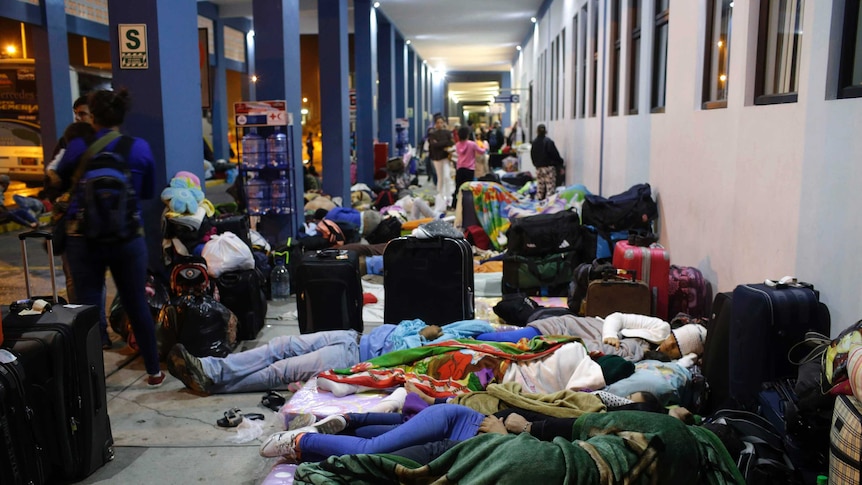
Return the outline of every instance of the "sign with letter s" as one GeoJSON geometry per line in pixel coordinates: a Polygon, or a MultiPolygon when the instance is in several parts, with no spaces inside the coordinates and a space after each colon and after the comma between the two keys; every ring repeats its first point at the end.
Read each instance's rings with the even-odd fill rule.
{"type": "Polygon", "coordinates": [[[120,64],[120,69],[148,69],[148,63],[146,24],[118,24],[119,36],[119,42],[120,64]]]}

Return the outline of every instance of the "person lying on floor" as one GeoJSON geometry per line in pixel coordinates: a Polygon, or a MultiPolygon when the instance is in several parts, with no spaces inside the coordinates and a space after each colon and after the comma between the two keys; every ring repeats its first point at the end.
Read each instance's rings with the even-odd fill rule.
{"type": "Polygon", "coordinates": [[[629,360],[638,361],[648,358],[659,360],[679,359],[690,354],[702,354],[707,330],[701,325],[692,322],[671,331],[671,324],[658,318],[644,315],[621,313],[613,313],[604,319],[593,317],[580,317],[570,314],[548,317],[531,322],[521,329],[504,332],[492,332],[478,335],[476,340],[516,342],[523,338],[530,339],[539,335],[568,335],[580,337],[590,352],[619,355],[629,360]]]}
{"type": "Polygon", "coordinates": [[[307,380],[322,371],[333,368],[348,367],[391,351],[417,347],[438,341],[471,337],[494,329],[488,322],[480,320],[468,320],[456,322],[443,326],[427,325],[420,320],[402,321],[399,325],[385,324],[360,337],[354,330],[339,330],[295,336],[279,336],[272,339],[265,345],[223,357],[195,357],[179,342],[170,350],[167,360],[169,372],[184,383],[189,389],[202,394],[264,391],[283,388],[292,382],[307,380]]]}
{"type": "MultiPolygon", "coordinates": [[[[483,433],[494,432],[505,434],[509,432],[527,433],[540,440],[551,441],[558,436],[571,441],[573,427],[578,418],[559,418],[517,408],[512,408],[487,416],[468,407],[455,404],[440,404],[426,407],[408,419],[400,413],[352,413],[332,415],[310,426],[272,434],[260,447],[260,454],[264,457],[284,456],[293,461],[321,461],[328,457],[350,454],[389,453],[409,447],[445,440],[453,444],[483,433]]],[[[645,405],[647,394],[635,393],[624,404],[608,407],[608,411],[637,411],[663,414],[665,410],[658,405],[654,397],[645,405]]]]}
{"type": "MultiPolygon", "coordinates": [[[[344,484],[401,483],[564,483],[576,485],[602,483],[677,483],[744,484],[745,482],[722,440],[705,427],[687,426],[672,417],[638,411],[584,414],[569,425],[558,423],[558,438],[545,442],[530,435],[536,424],[525,419],[519,429],[510,432],[504,421],[463,411],[457,416],[451,410],[449,415],[438,418],[452,434],[477,434],[457,444],[453,440],[433,442],[422,449],[414,446],[383,454],[333,455],[318,463],[311,463],[323,452],[340,452],[342,448],[330,440],[337,437],[306,431],[302,433],[283,433],[270,438],[260,450],[265,457],[282,452],[304,462],[296,468],[294,484],[326,483],[344,484]],[[454,431],[456,425],[463,425],[463,429],[454,431]],[[425,465],[420,464],[434,458],[425,465]]],[[[380,447],[381,443],[360,445],[368,450],[380,447]]],[[[412,419],[386,435],[395,433],[411,424],[412,419]]],[[[513,429],[518,423],[509,417],[513,429]]]]}

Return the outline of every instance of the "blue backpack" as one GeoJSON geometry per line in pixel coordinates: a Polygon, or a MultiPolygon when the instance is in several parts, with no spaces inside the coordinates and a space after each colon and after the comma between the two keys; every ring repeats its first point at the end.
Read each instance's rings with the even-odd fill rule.
{"type": "Polygon", "coordinates": [[[102,243],[112,243],[126,241],[135,237],[141,233],[142,226],[138,209],[138,198],[131,181],[131,174],[126,160],[130,152],[134,139],[127,136],[121,136],[112,151],[100,151],[87,161],[78,183],[77,200],[77,212],[78,233],[90,240],[102,243]]]}
{"type": "Polygon", "coordinates": [[[490,147],[497,147],[498,145],[498,140],[497,131],[498,130],[494,129],[490,131],[488,142],[490,147]]]}

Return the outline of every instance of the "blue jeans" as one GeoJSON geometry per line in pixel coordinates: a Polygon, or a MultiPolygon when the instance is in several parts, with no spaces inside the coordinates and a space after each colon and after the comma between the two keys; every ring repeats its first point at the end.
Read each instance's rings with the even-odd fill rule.
{"type": "Polygon", "coordinates": [[[118,292],[129,319],[148,374],[158,374],[160,370],[154,323],[146,297],[147,265],[148,261],[146,244],[143,237],[137,237],[123,243],[108,244],[91,242],[82,237],[69,235],[66,250],[78,303],[94,305],[98,306],[103,320],[105,313],[105,271],[109,268],[118,292]]]}
{"type": "Polygon", "coordinates": [[[413,446],[446,439],[460,441],[476,436],[485,415],[464,406],[452,404],[442,404],[427,407],[407,421],[394,428],[390,426],[402,422],[402,414],[390,413],[346,414],[350,428],[378,426],[381,431],[389,430],[376,436],[366,438],[353,436],[306,433],[299,439],[299,449],[303,461],[321,461],[330,456],[338,456],[348,454],[387,453],[413,446]]]}
{"type": "Polygon", "coordinates": [[[265,345],[242,352],[231,354],[224,358],[214,357],[204,357],[200,359],[204,371],[214,382],[211,392],[218,393],[251,392],[282,388],[291,382],[306,380],[325,370],[349,367],[359,362],[358,333],[352,330],[339,330],[320,332],[297,336],[281,336],[273,338],[265,345]]]}

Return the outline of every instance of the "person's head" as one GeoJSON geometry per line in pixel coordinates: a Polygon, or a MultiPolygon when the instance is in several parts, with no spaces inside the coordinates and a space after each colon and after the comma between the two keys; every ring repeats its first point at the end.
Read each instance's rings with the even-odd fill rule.
{"type": "Polygon", "coordinates": [[[547,130],[545,125],[543,124],[539,124],[537,127],[537,135],[540,136],[544,136],[547,134],[547,130]]]}
{"type": "MultiPolygon", "coordinates": [[[[4,190],[9,188],[10,183],[10,178],[8,175],[4,174],[0,174],[0,185],[4,190]]],[[[0,204],[2,204],[2,201],[0,201],[0,204]]]]}
{"type": "Polygon", "coordinates": [[[458,128],[458,136],[460,140],[467,140],[469,136],[470,132],[470,128],[466,126],[461,126],[463,127],[458,128]]]}
{"type": "Polygon", "coordinates": [[[92,123],[93,119],[88,106],[88,96],[84,95],[77,98],[73,104],[73,110],[74,118],[75,122],[83,122],[92,123]]]}
{"type": "Polygon", "coordinates": [[[88,98],[88,105],[92,114],[94,125],[103,128],[112,128],[122,125],[124,118],[130,107],[131,101],[128,90],[123,87],[116,91],[102,90],[91,93],[88,98]]]}
{"type": "Polygon", "coordinates": [[[439,130],[445,128],[445,122],[442,116],[440,117],[435,118],[435,129],[439,130]]]}
{"type": "Polygon", "coordinates": [[[502,124],[498,121],[494,121],[492,126],[493,126],[494,130],[495,129],[499,128],[501,125],[502,124]]]}
{"type": "Polygon", "coordinates": [[[94,127],[88,122],[82,121],[71,123],[64,131],[63,138],[66,142],[76,138],[81,138],[89,143],[96,134],[94,127]]]}
{"type": "Polygon", "coordinates": [[[688,354],[694,353],[699,355],[703,353],[707,332],[706,328],[698,324],[688,324],[671,331],[671,334],[659,345],[658,350],[672,358],[679,358],[688,354]]]}

